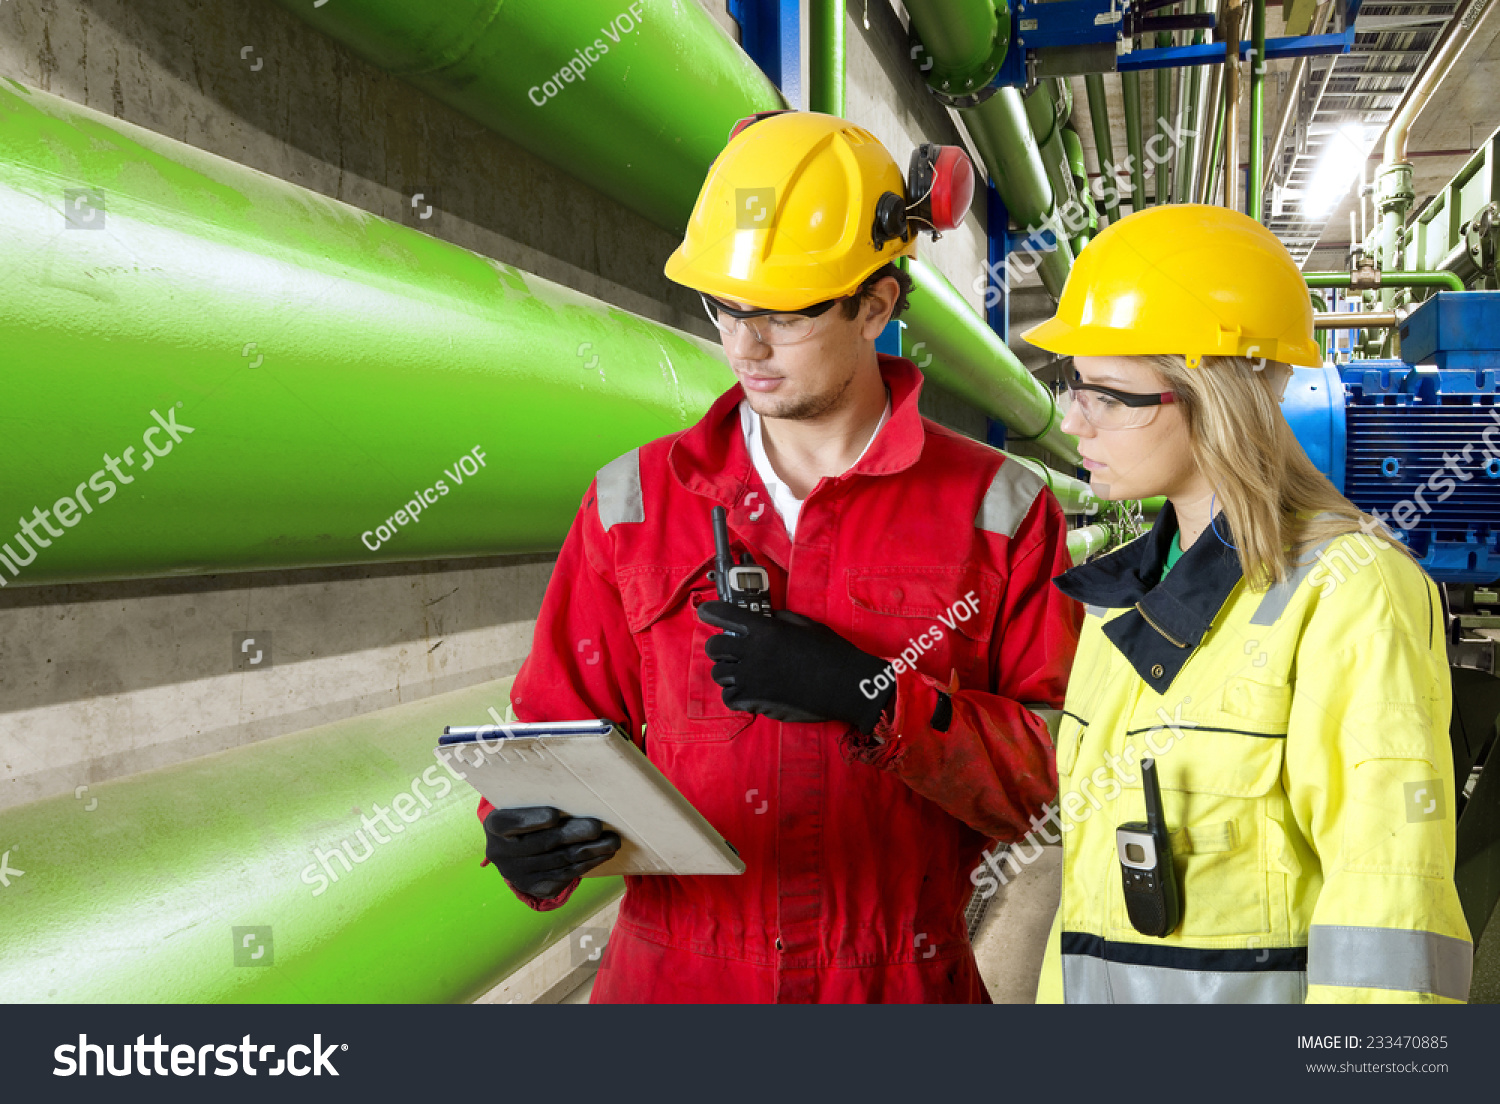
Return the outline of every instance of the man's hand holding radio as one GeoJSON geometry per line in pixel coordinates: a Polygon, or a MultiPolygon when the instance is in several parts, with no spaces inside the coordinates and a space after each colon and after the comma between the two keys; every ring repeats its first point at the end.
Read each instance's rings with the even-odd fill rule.
{"type": "Polygon", "coordinates": [[[889,666],[885,660],[866,653],[825,625],[790,611],[775,610],[768,616],[722,601],[709,601],[698,607],[699,619],[724,631],[708,639],[705,651],[714,662],[712,677],[723,689],[723,702],[731,709],[760,714],[785,722],[846,721],[868,735],[873,731],[895,688],[889,687],[872,699],[860,688],[889,666]]]}

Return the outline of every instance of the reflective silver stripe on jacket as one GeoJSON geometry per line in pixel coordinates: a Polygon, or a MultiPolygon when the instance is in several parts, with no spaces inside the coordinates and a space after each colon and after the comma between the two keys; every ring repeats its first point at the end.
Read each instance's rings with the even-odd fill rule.
{"type": "Polygon", "coordinates": [[[1116,962],[1088,955],[1063,954],[1062,963],[1066,1003],[1268,1003],[1303,1004],[1308,981],[1306,972],[1291,970],[1239,971],[1191,970],[1116,962]]]}
{"type": "Polygon", "coordinates": [[[1250,620],[1250,625],[1273,625],[1285,611],[1294,593],[1318,565],[1317,556],[1326,551],[1335,538],[1330,538],[1307,550],[1305,556],[1307,561],[1296,566],[1284,581],[1271,585],[1250,620]]]}
{"type": "Polygon", "coordinates": [[[1007,459],[997,471],[987,491],[975,520],[976,527],[1010,538],[1014,536],[1038,495],[1046,486],[1044,480],[1021,464],[1007,459]]]}
{"type": "Polygon", "coordinates": [[[598,471],[596,477],[598,515],[605,530],[620,522],[644,522],[644,513],[638,447],[617,458],[598,471]]]}
{"type": "Polygon", "coordinates": [[[1314,925],[1309,928],[1308,977],[1310,984],[1419,992],[1462,1001],[1468,1000],[1473,964],[1473,946],[1465,940],[1424,931],[1370,927],[1314,925]]]}

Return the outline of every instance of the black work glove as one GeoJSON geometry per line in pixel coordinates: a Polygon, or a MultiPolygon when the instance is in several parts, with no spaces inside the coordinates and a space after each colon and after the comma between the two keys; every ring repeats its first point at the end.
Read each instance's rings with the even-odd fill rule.
{"type": "Polygon", "coordinates": [[[543,900],[556,895],[574,879],[604,862],[622,846],[618,833],[604,830],[600,819],[589,817],[571,817],[550,806],[494,809],[482,823],[487,837],[486,856],[504,878],[520,891],[543,900]]]}
{"type": "Polygon", "coordinates": [[[894,682],[880,690],[871,681],[889,666],[886,661],[861,650],[827,626],[792,611],[776,610],[770,618],[723,601],[708,601],[697,609],[700,620],[726,631],[709,638],[705,650],[714,663],[711,676],[723,689],[723,703],[734,710],[761,714],[785,722],[846,721],[867,735],[873,731],[894,691],[894,682]]]}

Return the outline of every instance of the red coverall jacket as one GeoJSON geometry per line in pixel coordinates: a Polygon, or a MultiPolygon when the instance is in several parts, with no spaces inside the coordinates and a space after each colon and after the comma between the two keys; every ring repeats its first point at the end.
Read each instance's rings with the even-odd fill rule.
{"type": "MultiPolygon", "coordinates": [[[[613,718],[738,852],[748,868],[739,876],[626,876],[626,894],[592,991],[593,1002],[989,1002],[966,933],[964,913],[982,848],[1021,838],[1057,789],[1055,759],[1046,724],[1031,708],[1060,708],[1082,611],[1050,583],[1069,566],[1061,508],[1034,473],[918,414],[921,375],[909,360],[881,355],[880,368],[891,395],[892,414],[860,461],[841,477],[819,480],[802,507],[792,542],[749,458],[736,409],[744,390],[733,386],[694,427],[641,446],[601,469],[570,528],[543,600],[531,651],[514,684],[512,706],[518,721],[613,718]],[[891,659],[918,651],[914,667],[898,672],[890,718],[869,738],[844,723],[787,723],[727,709],[711,676],[697,605],[713,598],[711,506],[726,507],[734,554],[747,550],[769,571],[773,604],[823,622],[870,653],[891,659]],[[940,691],[951,691],[951,720],[943,732],[931,726],[940,691]]],[[[523,898],[540,911],[563,904],[577,882],[551,899],[523,898]]]]}

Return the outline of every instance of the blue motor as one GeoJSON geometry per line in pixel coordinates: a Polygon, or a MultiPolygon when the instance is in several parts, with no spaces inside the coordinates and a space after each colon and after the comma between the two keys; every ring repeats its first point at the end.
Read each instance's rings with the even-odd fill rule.
{"type": "Polygon", "coordinates": [[[1439,292],[1417,307],[1400,327],[1402,360],[1359,360],[1338,368],[1296,369],[1282,409],[1311,460],[1361,509],[1382,515],[1391,530],[1406,541],[1435,580],[1447,582],[1489,582],[1500,578],[1500,412],[1495,387],[1500,373],[1500,292],[1439,292]]]}

